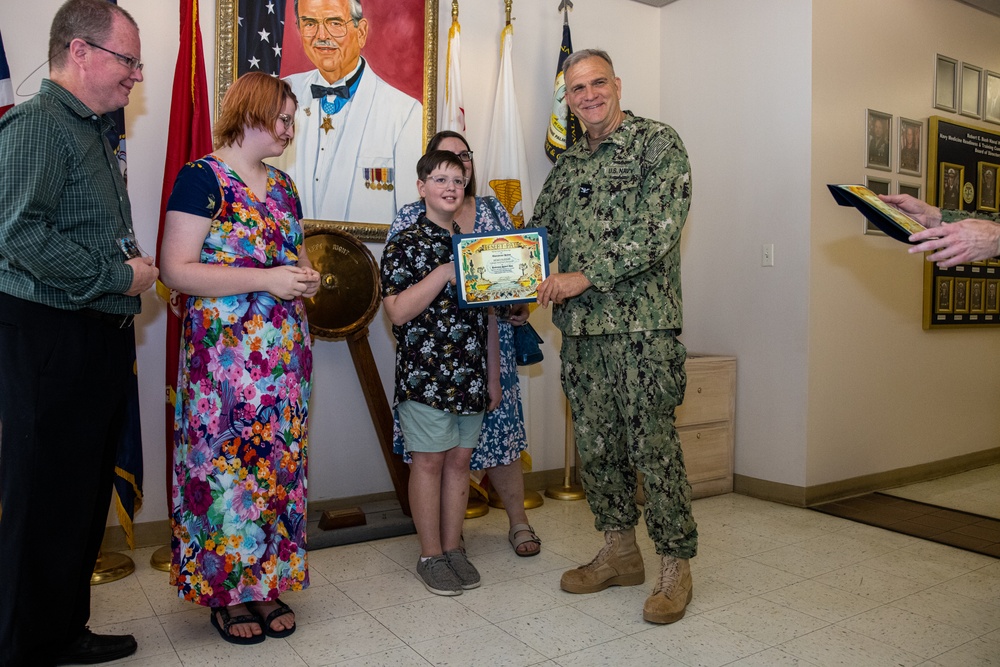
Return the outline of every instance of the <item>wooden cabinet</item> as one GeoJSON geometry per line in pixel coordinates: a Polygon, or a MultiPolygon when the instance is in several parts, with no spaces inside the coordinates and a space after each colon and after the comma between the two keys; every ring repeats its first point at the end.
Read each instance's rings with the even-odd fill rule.
{"type": "Polygon", "coordinates": [[[698,355],[691,354],[686,361],[687,387],[684,402],[676,411],[675,425],[681,440],[688,477],[694,499],[733,491],[733,461],[736,361],[734,357],[698,355]]]}

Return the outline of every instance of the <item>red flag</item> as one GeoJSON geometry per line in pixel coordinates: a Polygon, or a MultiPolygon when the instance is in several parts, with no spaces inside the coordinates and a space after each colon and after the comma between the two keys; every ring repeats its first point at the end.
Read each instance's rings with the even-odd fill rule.
{"type": "MultiPolygon", "coordinates": [[[[198,21],[198,0],[180,0],[180,43],[174,77],[156,250],[159,260],[163,235],[166,206],[179,171],[186,163],[204,156],[213,150],[206,74],[201,33],[198,21]]],[[[178,373],[182,296],[157,282],[157,292],[168,301],[165,352],[166,407],[165,412],[166,480],[168,511],[171,505],[172,467],[174,436],[174,414],[178,373]]]]}

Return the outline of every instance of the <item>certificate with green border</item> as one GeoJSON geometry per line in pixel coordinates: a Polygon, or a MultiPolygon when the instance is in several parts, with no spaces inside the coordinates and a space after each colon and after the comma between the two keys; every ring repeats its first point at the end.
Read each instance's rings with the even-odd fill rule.
{"type": "Polygon", "coordinates": [[[546,229],[541,228],[526,228],[503,233],[489,233],[457,234],[452,237],[460,307],[490,306],[537,301],[537,286],[548,276],[547,239],[546,229]]]}

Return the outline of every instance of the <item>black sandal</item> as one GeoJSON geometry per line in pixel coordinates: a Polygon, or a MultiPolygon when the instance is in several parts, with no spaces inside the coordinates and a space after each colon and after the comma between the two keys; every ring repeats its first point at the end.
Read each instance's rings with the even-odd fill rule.
{"type": "Polygon", "coordinates": [[[263,632],[261,634],[248,637],[237,636],[230,633],[231,627],[238,624],[253,623],[260,624],[262,631],[266,629],[258,615],[250,613],[231,617],[227,607],[212,607],[211,612],[211,623],[217,630],[222,638],[229,643],[240,645],[254,645],[265,641],[267,635],[263,632]],[[220,625],[217,615],[223,619],[220,625]]]}
{"type": "MultiPolygon", "coordinates": [[[[297,625],[293,623],[291,628],[276,630],[270,626],[273,621],[281,616],[294,613],[292,609],[278,598],[272,601],[279,607],[271,611],[264,620],[262,624],[262,628],[267,637],[276,638],[283,638],[291,635],[297,629],[297,625]]],[[[255,602],[255,607],[264,602],[255,602]]]]}

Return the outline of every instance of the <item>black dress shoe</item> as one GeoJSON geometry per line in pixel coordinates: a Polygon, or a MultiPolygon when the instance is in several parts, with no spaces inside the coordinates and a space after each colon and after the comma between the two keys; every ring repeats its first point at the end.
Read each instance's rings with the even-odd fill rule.
{"type": "Polygon", "coordinates": [[[132,635],[99,635],[92,632],[88,627],[81,634],[56,656],[56,665],[82,664],[97,664],[119,659],[129,656],[137,651],[137,643],[132,635]]]}

